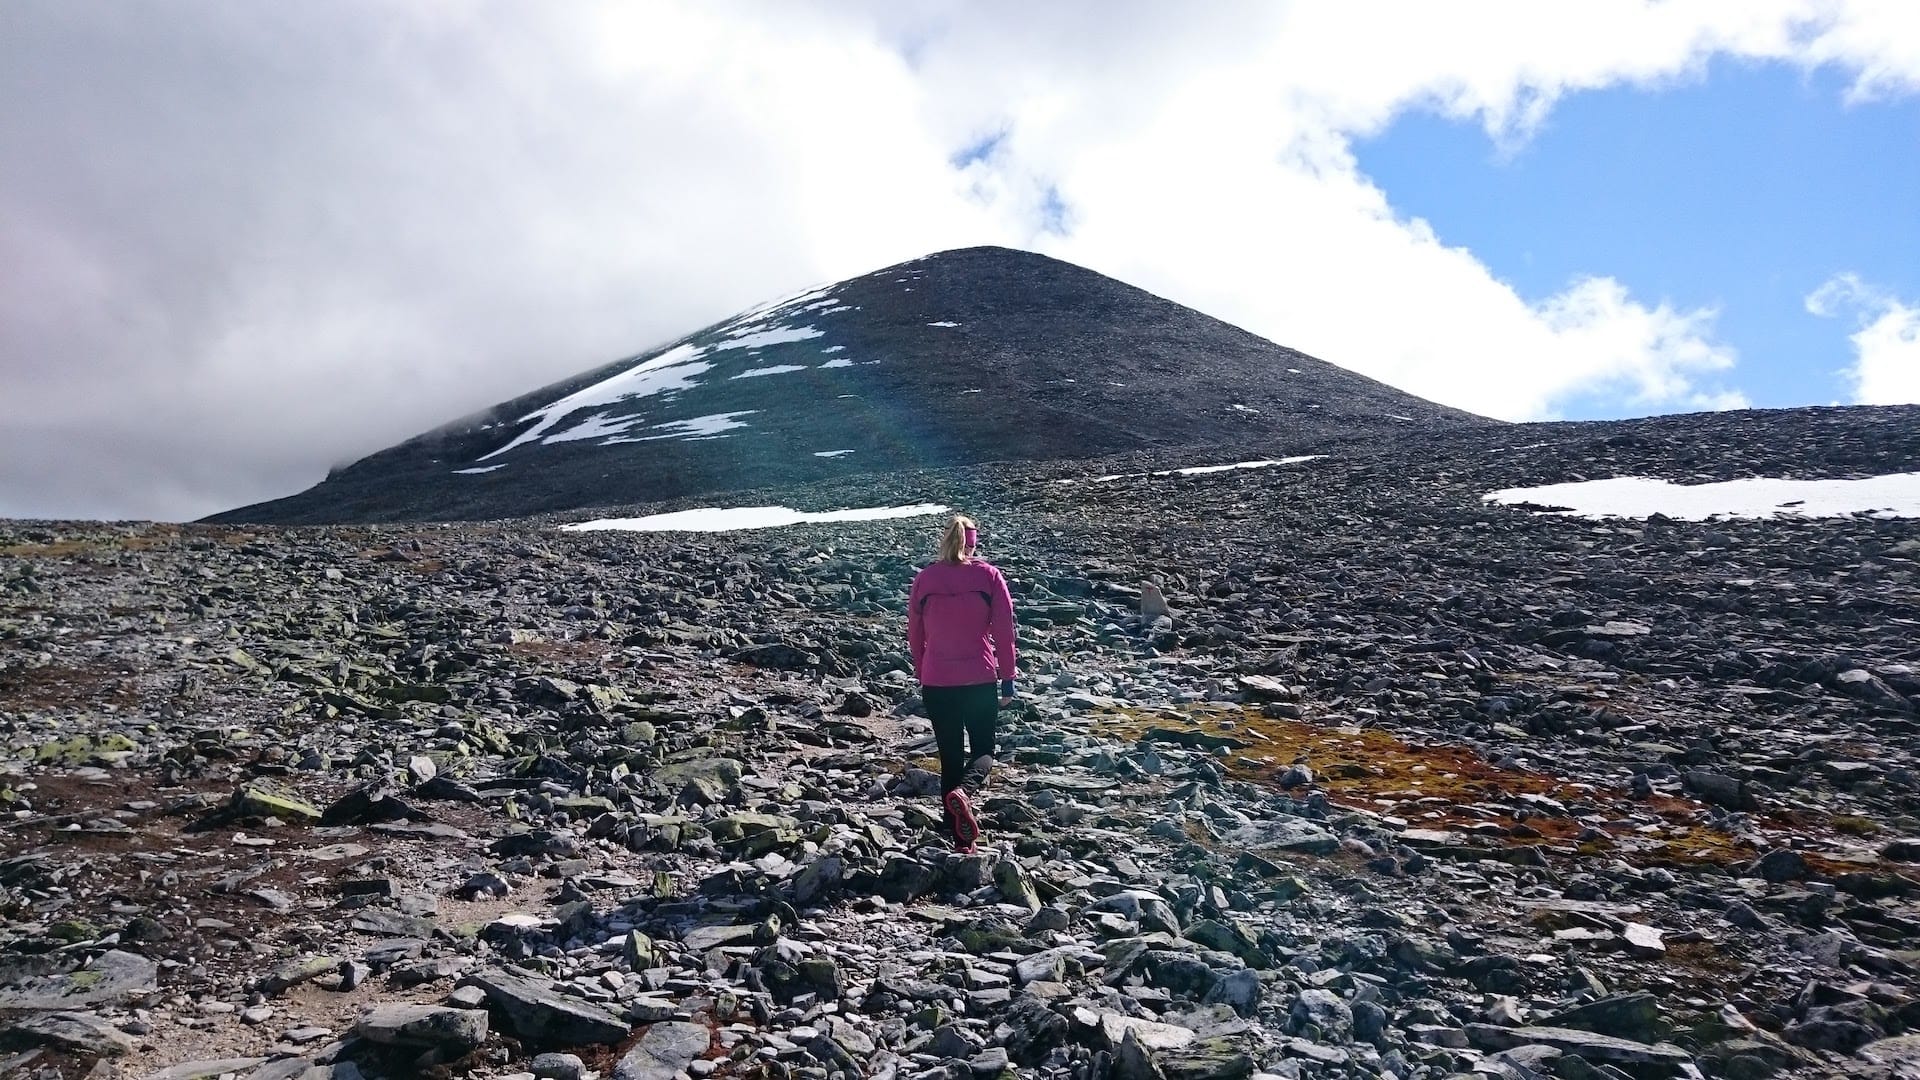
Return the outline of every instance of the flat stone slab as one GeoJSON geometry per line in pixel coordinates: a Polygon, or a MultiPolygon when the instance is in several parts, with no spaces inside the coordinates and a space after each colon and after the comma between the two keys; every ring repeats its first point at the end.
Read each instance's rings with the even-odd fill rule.
{"type": "Polygon", "coordinates": [[[751,942],[756,928],[751,925],[718,925],[696,927],[686,932],[681,943],[697,954],[722,945],[751,942]]]}
{"type": "Polygon", "coordinates": [[[0,1032],[9,1032],[52,1046],[100,1056],[119,1056],[131,1050],[137,1045],[137,1040],[97,1015],[78,1012],[59,1012],[32,1015],[21,1019],[9,1027],[0,1027],[0,1032]]]}
{"type": "Polygon", "coordinates": [[[1858,1056],[1872,1063],[1891,1067],[1906,1066],[1920,1066],[1920,1035],[1907,1035],[1898,1037],[1879,1040],[1867,1044],[1859,1049],[1858,1056]]]}
{"type": "Polygon", "coordinates": [[[1031,784],[1055,790],[1092,793],[1108,791],[1119,786],[1119,781],[1090,776],[1070,775],[1044,775],[1030,780],[1031,784]]]}
{"type": "Polygon", "coordinates": [[[564,995],[536,981],[496,971],[488,971],[466,976],[460,984],[480,987],[506,1017],[513,1030],[523,1038],[536,1044],[568,1046],[617,1043],[626,1038],[630,1029],[623,1019],[591,1003],[564,995]]]}
{"type": "Polygon", "coordinates": [[[488,1031],[488,1014],[483,1010],[468,1010],[425,1004],[388,1003],[375,1006],[359,1019],[355,1033],[368,1041],[388,1045],[446,1046],[464,1050],[472,1049],[485,1041],[488,1031]]]}
{"type": "Polygon", "coordinates": [[[1131,1017],[1109,1010],[1094,1010],[1082,1008],[1075,1010],[1075,1018],[1085,1025],[1097,1029],[1101,1039],[1111,1049],[1118,1048],[1131,1033],[1138,1044],[1147,1050],[1166,1051],[1183,1049],[1197,1040],[1198,1034],[1189,1028],[1131,1017]]]}
{"type": "Polygon", "coordinates": [[[1243,826],[1231,832],[1225,838],[1228,842],[1254,851],[1277,850],[1324,855],[1339,850],[1339,839],[1330,831],[1309,821],[1285,818],[1243,826]]]}
{"type": "Polygon", "coordinates": [[[265,1063],[267,1059],[263,1057],[247,1057],[243,1058],[213,1059],[177,1064],[148,1075],[144,1080],[206,1080],[229,1073],[237,1073],[252,1069],[265,1063]]]}
{"type": "Polygon", "coordinates": [[[617,1064],[613,1074],[614,1080],[671,1080],[709,1050],[712,1036],[707,1027],[693,1023],[672,1021],[654,1024],[634,1047],[617,1064]]]}
{"type": "Polygon", "coordinates": [[[133,953],[112,949],[76,971],[33,979],[18,987],[0,989],[0,1010],[39,1011],[50,1012],[87,1009],[104,1005],[117,1004],[155,989],[159,969],[153,962],[133,953]]]}
{"type": "Polygon", "coordinates": [[[1672,1065],[1690,1064],[1694,1058],[1687,1052],[1671,1044],[1647,1044],[1575,1029],[1542,1026],[1510,1028],[1487,1024],[1469,1024],[1466,1029],[1469,1039],[1479,1048],[1498,1051],[1526,1045],[1545,1045],[1594,1061],[1672,1065]]]}

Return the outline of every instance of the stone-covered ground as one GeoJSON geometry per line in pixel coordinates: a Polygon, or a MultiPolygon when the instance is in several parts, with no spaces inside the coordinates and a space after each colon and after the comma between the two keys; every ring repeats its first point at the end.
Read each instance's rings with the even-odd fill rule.
{"type": "Polygon", "coordinates": [[[17,523],[0,531],[0,1077],[79,1076],[1449,1077],[1920,1076],[1919,521],[1592,522],[1480,502],[1495,487],[1612,475],[1840,477],[1920,469],[1920,410],[1804,410],[1420,435],[1293,465],[1188,477],[1154,471],[1261,456],[1260,451],[880,477],[763,498],[816,508],[939,499],[977,514],[1021,611],[1022,701],[1005,719],[980,854],[953,855],[940,839],[927,732],[904,659],[902,599],[937,519],[791,528],[715,536],[557,532],[551,522],[339,529],[17,523]],[[1163,589],[1171,615],[1141,603],[1145,583],[1163,589]]]}

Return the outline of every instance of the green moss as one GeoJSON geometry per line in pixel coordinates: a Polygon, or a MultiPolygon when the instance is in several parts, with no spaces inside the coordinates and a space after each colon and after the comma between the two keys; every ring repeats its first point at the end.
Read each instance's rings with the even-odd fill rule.
{"type": "Polygon", "coordinates": [[[1880,832],[1881,828],[1879,824],[1869,819],[1854,815],[1837,815],[1831,819],[1831,826],[1839,832],[1857,836],[1871,836],[1880,832]]]}
{"type": "Polygon", "coordinates": [[[68,739],[49,742],[38,747],[34,759],[41,764],[74,766],[91,763],[116,763],[139,748],[132,739],[117,733],[98,736],[78,735],[68,739]]]}

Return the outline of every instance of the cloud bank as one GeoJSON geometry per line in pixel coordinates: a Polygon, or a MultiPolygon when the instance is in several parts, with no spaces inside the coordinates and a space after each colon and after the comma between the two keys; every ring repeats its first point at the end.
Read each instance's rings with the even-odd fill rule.
{"type": "Polygon", "coordinates": [[[1740,405],[1712,310],[1677,310],[1596,269],[1551,297],[1522,297],[1467,251],[1402,213],[1359,169],[1349,147],[1414,108],[1479,122],[1497,141],[1523,141],[1569,93],[1698,78],[1715,56],[1847,70],[1861,100],[1920,90],[1920,30],[1909,4],[1787,1],[1476,5],[1471,14],[1426,4],[895,3],[513,5],[476,2],[145,6],[66,0],[23,0],[0,12],[0,401],[0,515],[186,518],[308,486],[329,467],[545,382],[658,343],[777,294],[947,247],[991,242],[1032,248],[1109,273],[1293,346],[1444,402],[1508,419],[1551,417],[1572,398],[1603,398],[1622,412],[1740,405]]]}
{"type": "Polygon", "coordinates": [[[1822,317],[1852,316],[1858,328],[1849,338],[1854,350],[1854,361],[1844,372],[1853,388],[1853,400],[1855,404],[1884,405],[1920,403],[1920,303],[1908,303],[1884,290],[1862,281],[1856,274],[1837,274],[1805,299],[1809,312],[1822,317]]]}

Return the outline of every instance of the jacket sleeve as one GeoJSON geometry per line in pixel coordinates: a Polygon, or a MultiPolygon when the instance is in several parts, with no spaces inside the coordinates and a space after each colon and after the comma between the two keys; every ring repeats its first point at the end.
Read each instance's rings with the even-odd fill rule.
{"type": "Polygon", "coordinates": [[[926,635],[921,603],[922,595],[922,577],[916,576],[911,587],[908,600],[908,642],[910,654],[916,679],[921,677],[923,660],[926,648],[926,635]]]}
{"type": "Polygon", "coordinates": [[[990,631],[995,647],[998,677],[1002,682],[1015,679],[1017,675],[1016,668],[1015,621],[1010,592],[1004,575],[995,567],[993,575],[992,615],[990,631]]]}

